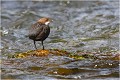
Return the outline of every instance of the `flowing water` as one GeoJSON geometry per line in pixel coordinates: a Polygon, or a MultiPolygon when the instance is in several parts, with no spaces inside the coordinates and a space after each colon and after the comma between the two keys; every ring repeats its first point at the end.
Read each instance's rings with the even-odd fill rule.
{"type": "MultiPolygon", "coordinates": [[[[49,36],[44,42],[45,48],[48,49],[59,49],[68,51],[72,53],[75,53],[81,51],[85,52],[89,51],[89,52],[102,54],[106,53],[110,53],[114,54],[118,53],[119,47],[119,0],[109,1],[111,0],[87,1],[33,1],[21,1],[15,0],[17,1],[2,1],[1,4],[1,28],[0,32],[1,36],[1,45],[0,45],[2,56],[1,54],[2,62],[2,78],[5,79],[22,79],[27,80],[27,79],[31,80],[42,79],[47,79],[45,80],[52,79],[101,79],[101,80],[105,79],[112,80],[110,79],[118,80],[119,78],[119,61],[117,60],[102,59],[100,60],[89,59],[81,60],[76,60],[72,58],[64,56],[53,56],[43,57],[25,58],[21,59],[13,58],[8,58],[8,55],[18,52],[22,52],[35,49],[34,48],[33,41],[28,38],[27,36],[29,27],[39,19],[39,18],[44,17],[49,17],[53,19],[53,23],[50,24],[51,32],[49,36]]],[[[41,43],[37,41],[37,46],[38,48],[42,48],[41,43]]]]}

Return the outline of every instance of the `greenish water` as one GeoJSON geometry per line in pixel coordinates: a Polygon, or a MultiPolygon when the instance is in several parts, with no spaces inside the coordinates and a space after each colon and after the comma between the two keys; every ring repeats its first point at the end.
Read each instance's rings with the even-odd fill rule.
{"type": "MultiPolygon", "coordinates": [[[[72,53],[75,53],[80,51],[85,52],[87,51],[93,53],[100,53],[98,54],[110,53],[114,54],[118,53],[119,47],[119,2],[118,0],[110,1],[98,1],[44,1],[2,1],[1,4],[1,28],[0,32],[1,36],[1,47],[0,45],[2,55],[0,56],[3,60],[2,65],[2,78],[5,79],[28,79],[32,80],[37,79],[47,79],[45,80],[52,79],[102,79],[115,79],[115,80],[119,79],[119,61],[117,60],[82,60],[75,60],[75,59],[63,56],[53,56],[47,57],[19,59],[13,58],[6,58],[9,57],[7,56],[16,52],[22,52],[35,49],[34,48],[33,41],[29,40],[26,36],[28,34],[28,30],[31,25],[36,22],[39,18],[44,17],[48,17],[53,18],[54,22],[50,24],[51,30],[51,32],[49,36],[44,42],[45,48],[48,49],[53,49],[55,48],[64,50],[68,51],[72,53]]],[[[37,41],[37,46],[38,48],[42,48],[41,43],[37,41]]]]}

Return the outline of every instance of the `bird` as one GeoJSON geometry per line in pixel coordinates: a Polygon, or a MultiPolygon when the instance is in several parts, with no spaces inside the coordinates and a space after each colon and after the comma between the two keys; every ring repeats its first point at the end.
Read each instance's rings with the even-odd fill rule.
{"type": "Polygon", "coordinates": [[[44,50],[44,46],[43,41],[49,36],[50,32],[50,30],[49,23],[53,21],[52,19],[45,17],[41,18],[35,23],[31,25],[33,26],[30,27],[28,35],[29,39],[33,40],[35,49],[37,50],[36,43],[36,41],[41,41],[43,49],[42,47],[43,51],[44,50]]]}

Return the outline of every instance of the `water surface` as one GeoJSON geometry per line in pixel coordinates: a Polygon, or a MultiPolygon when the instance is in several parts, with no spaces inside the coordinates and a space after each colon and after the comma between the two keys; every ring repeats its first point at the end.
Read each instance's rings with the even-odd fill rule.
{"type": "MultiPolygon", "coordinates": [[[[48,17],[53,18],[54,22],[50,24],[51,30],[51,32],[49,36],[44,42],[45,48],[48,49],[54,49],[54,48],[68,51],[74,54],[75,53],[80,51],[87,52],[103,54],[106,53],[110,53],[114,54],[118,53],[119,47],[119,2],[118,0],[110,1],[104,1],[101,0],[97,1],[2,1],[1,4],[1,28],[0,33],[2,38],[1,39],[1,48],[3,61],[2,70],[2,77],[3,79],[7,78],[12,79],[32,79],[30,80],[37,79],[92,79],[115,79],[117,80],[119,77],[119,62],[115,60],[88,60],[90,59],[82,60],[76,60],[72,58],[64,56],[58,56],[27,58],[26,59],[8,58],[7,59],[8,55],[13,54],[17,52],[22,52],[30,50],[34,50],[34,48],[33,41],[28,39],[29,38],[25,36],[28,34],[28,30],[31,25],[36,22],[39,18],[44,17],[48,17]]],[[[37,47],[42,49],[41,42],[37,42],[37,47]]]]}

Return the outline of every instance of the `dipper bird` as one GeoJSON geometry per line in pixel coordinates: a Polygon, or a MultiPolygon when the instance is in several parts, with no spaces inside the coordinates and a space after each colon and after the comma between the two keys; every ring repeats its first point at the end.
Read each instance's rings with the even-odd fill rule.
{"type": "Polygon", "coordinates": [[[35,48],[37,51],[36,42],[37,41],[41,41],[43,48],[44,51],[44,47],[43,42],[48,36],[50,32],[50,29],[49,24],[52,20],[49,18],[42,18],[40,19],[34,24],[30,27],[29,32],[29,36],[28,34],[29,39],[32,39],[34,43],[35,48]]]}

